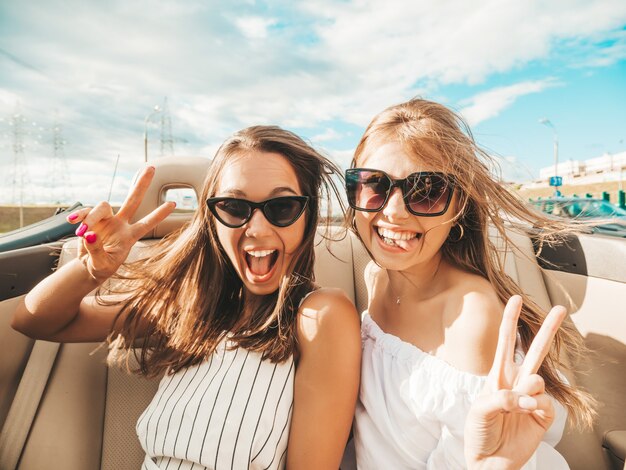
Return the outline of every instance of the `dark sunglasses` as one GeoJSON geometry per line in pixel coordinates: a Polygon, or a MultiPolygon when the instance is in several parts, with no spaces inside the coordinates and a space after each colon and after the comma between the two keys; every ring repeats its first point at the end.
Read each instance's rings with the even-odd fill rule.
{"type": "Polygon", "coordinates": [[[345,179],[348,202],[351,207],[356,210],[370,212],[376,212],[382,210],[388,200],[393,188],[397,187],[401,189],[406,208],[411,213],[418,216],[432,217],[444,214],[448,209],[453,193],[453,182],[451,177],[443,173],[431,172],[421,172],[413,173],[402,179],[393,179],[388,174],[380,170],[363,168],[352,168],[345,171],[345,179]]]}
{"type": "Polygon", "coordinates": [[[305,209],[309,200],[309,196],[284,196],[269,199],[261,202],[254,202],[243,199],[226,197],[216,197],[207,199],[206,203],[211,211],[220,222],[226,226],[232,228],[239,228],[249,221],[255,209],[261,209],[266,219],[272,224],[278,227],[285,227],[291,225],[301,216],[305,209]]]}

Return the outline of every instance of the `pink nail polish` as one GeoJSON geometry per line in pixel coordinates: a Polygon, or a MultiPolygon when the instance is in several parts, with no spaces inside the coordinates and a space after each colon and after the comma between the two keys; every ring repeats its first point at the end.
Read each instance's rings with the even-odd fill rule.
{"type": "Polygon", "coordinates": [[[96,233],[92,232],[90,232],[84,236],[84,238],[86,241],[86,242],[90,244],[95,242],[97,238],[97,237],[96,233]]]}
{"type": "Polygon", "coordinates": [[[73,221],[77,219],[78,218],[78,214],[77,213],[73,213],[66,217],[69,221],[73,221]]]}
{"type": "Polygon", "coordinates": [[[82,237],[85,233],[87,231],[88,227],[86,224],[82,223],[80,225],[75,232],[76,236],[82,237]]]}

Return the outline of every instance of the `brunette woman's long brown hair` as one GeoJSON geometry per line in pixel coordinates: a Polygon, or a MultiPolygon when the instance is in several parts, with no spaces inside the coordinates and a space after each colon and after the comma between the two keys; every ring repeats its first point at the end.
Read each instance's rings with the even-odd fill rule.
{"type": "Polygon", "coordinates": [[[201,202],[215,195],[223,169],[232,159],[245,154],[254,154],[263,159],[263,153],[277,153],[285,157],[296,173],[302,193],[310,198],[305,214],[306,222],[304,237],[275,293],[265,296],[260,308],[242,321],[243,284],[219,242],[216,231],[216,220],[206,205],[201,203],[189,225],[159,242],[144,259],[124,266],[116,292],[131,291],[120,313],[120,318],[124,318],[119,337],[115,338],[116,362],[128,362],[133,350],[140,351],[139,370],[143,375],[154,376],[167,372],[172,373],[205,360],[226,336],[234,344],[252,351],[261,352],[265,358],[275,362],[284,361],[296,351],[296,316],[300,300],[314,288],[314,240],[322,206],[326,212],[326,220],[331,220],[331,194],[339,194],[332,176],[341,175],[336,165],[315,150],[295,134],[275,126],[254,126],[236,133],[224,142],[213,159],[200,198],[201,202]],[[140,338],[138,332],[140,323],[145,334],[140,338]]]}
{"type": "MultiPolygon", "coordinates": [[[[398,142],[419,161],[427,162],[429,169],[451,175],[459,195],[458,213],[450,215],[455,225],[451,231],[451,240],[442,245],[442,254],[448,262],[468,272],[478,274],[489,281],[504,305],[512,295],[520,294],[524,302],[518,325],[522,347],[526,352],[539,329],[546,313],[505,274],[503,260],[497,253],[503,249],[495,246],[488,234],[489,225],[495,229],[507,248],[515,249],[506,228],[526,233],[527,227],[534,227],[539,244],[546,243],[559,243],[567,233],[580,231],[581,227],[545,216],[531,208],[508,190],[494,175],[496,164],[493,158],[477,145],[468,126],[461,117],[441,104],[421,99],[415,99],[388,108],[376,116],[369,125],[356,149],[352,163],[353,168],[368,154],[388,142],[398,142]],[[463,226],[464,234],[460,233],[459,225],[463,226]]],[[[593,400],[588,394],[565,383],[556,372],[561,366],[561,353],[580,354],[584,347],[580,336],[572,326],[564,324],[557,334],[552,347],[538,372],[545,380],[547,392],[566,407],[577,424],[590,425],[594,417],[593,400]]],[[[358,235],[354,221],[354,210],[349,208],[347,219],[353,231],[358,235]]]]}

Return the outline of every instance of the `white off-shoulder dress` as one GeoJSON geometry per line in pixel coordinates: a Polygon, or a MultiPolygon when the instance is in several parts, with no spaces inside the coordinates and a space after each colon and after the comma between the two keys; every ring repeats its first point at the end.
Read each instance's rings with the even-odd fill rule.
{"type": "Polygon", "coordinates": [[[263,360],[261,354],[240,348],[230,349],[228,340],[224,340],[206,361],[163,378],[151,403],[139,418],[136,428],[140,442],[146,454],[142,470],[259,469],[281,469],[285,466],[288,437],[292,413],[295,369],[293,357],[281,364],[263,360]]]}
{"type": "MultiPolygon", "coordinates": [[[[472,403],[482,389],[487,378],[460,371],[442,360],[426,353],[415,346],[381,330],[366,311],[362,319],[362,338],[363,346],[361,388],[355,416],[354,441],[358,468],[363,470],[396,469],[465,469],[463,438],[465,419],[472,403]]],[[[555,401],[556,417],[539,448],[523,469],[543,469],[560,470],[569,468],[565,460],[553,447],[560,440],[566,420],[566,410],[555,401]]],[[[518,351],[516,360],[522,359],[518,351]]]]}

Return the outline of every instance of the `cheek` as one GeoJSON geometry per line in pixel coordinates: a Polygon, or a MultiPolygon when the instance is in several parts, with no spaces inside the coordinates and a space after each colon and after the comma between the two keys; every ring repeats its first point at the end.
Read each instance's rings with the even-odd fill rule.
{"type": "Polygon", "coordinates": [[[363,241],[367,241],[370,239],[371,229],[371,224],[376,216],[376,213],[373,213],[357,211],[355,214],[355,224],[360,237],[363,241]]]}
{"type": "Polygon", "coordinates": [[[237,230],[225,227],[220,224],[216,228],[218,240],[222,248],[226,253],[232,264],[236,267],[238,266],[237,259],[237,230]]]}
{"type": "Polygon", "coordinates": [[[445,217],[438,221],[434,221],[425,228],[428,232],[426,239],[426,243],[437,250],[440,249],[447,239],[451,229],[452,225],[449,221],[448,223],[449,218],[445,217]]]}
{"type": "Polygon", "coordinates": [[[284,245],[285,254],[290,255],[294,253],[302,243],[304,238],[304,232],[306,224],[306,221],[303,217],[301,221],[300,219],[294,224],[286,228],[281,237],[284,245]]]}

